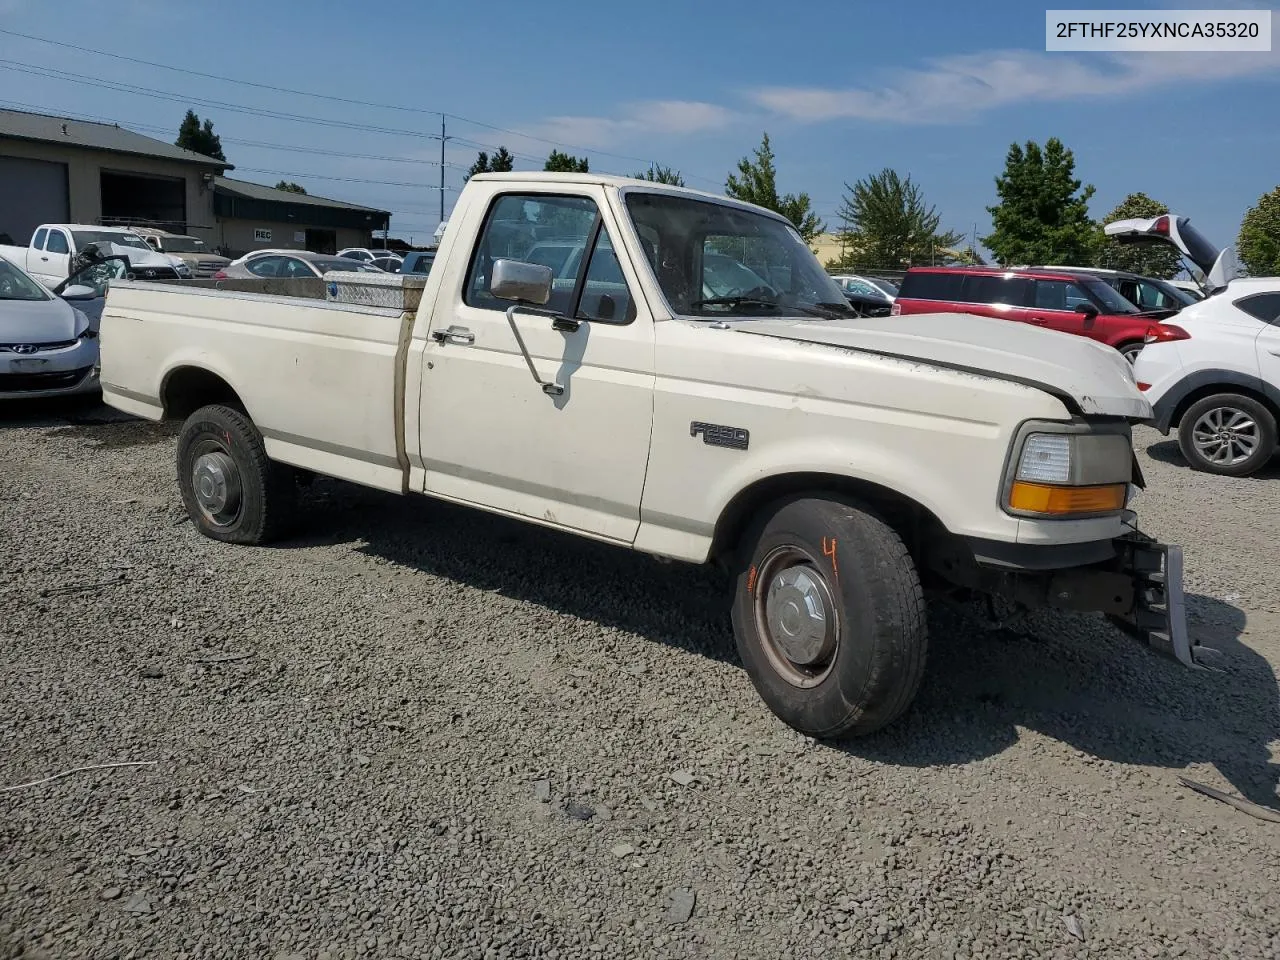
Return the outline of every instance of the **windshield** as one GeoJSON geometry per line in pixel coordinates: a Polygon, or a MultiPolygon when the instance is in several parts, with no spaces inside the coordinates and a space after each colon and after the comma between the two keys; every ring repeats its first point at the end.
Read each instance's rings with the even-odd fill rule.
{"type": "Polygon", "coordinates": [[[166,252],[185,253],[202,253],[207,252],[207,248],[203,241],[193,237],[175,236],[159,238],[162,247],[166,252]]]}
{"type": "Polygon", "coordinates": [[[1084,286],[1104,308],[1104,312],[1111,314],[1135,314],[1140,312],[1139,308],[1129,301],[1108,284],[1094,277],[1080,277],[1077,282],[1084,286]]]}
{"type": "Polygon", "coordinates": [[[4,258],[0,258],[0,300],[17,301],[42,301],[52,298],[43,287],[4,258]]]}
{"type": "Polygon", "coordinates": [[[84,231],[78,230],[73,233],[77,249],[83,250],[88,244],[106,242],[150,251],[151,249],[139,236],[129,233],[102,231],[84,231]]]}
{"type": "Polygon", "coordinates": [[[889,296],[897,298],[898,293],[898,287],[891,282],[880,278],[870,277],[868,280],[889,296]]]}
{"type": "Polygon", "coordinates": [[[795,229],[783,221],[728,205],[688,197],[636,191],[626,194],[627,207],[660,287],[673,314],[698,317],[780,315],[851,315],[845,298],[836,282],[825,272],[795,229]]]}

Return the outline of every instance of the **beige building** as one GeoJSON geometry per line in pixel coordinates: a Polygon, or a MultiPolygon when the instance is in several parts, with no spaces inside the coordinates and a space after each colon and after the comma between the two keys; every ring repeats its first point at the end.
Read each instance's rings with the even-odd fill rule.
{"type": "Polygon", "coordinates": [[[40,223],[68,223],[149,226],[194,236],[234,257],[255,249],[285,247],[330,253],[347,246],[370,246],[373,233],[388,228],[390,213],[326,198],[287,192],[222,176],[232,165],[114,125],[11,110],[0,110],[0,243],[26,244],[40,223]]]}
{"type": "Polygon", "coordinates": [[[230,256],[240,256],[255,249],[302,249],[334,254],[339,248],[371,246],[373,232],[387,230],[389,222],[389,212],[306,194],[300,194],[218,176],[213,183],[216,229],[212,245],[230,256]]]}
{"type": "Polygon", "coordinates": [[[153,225],[207,239],[213,235],[213,179],[231,165],[113,125],[0,109],[0,233],[8,233],[15,244],[25,244],[39,223],[56,222],[127,225],[131,223],[153,225]]]}

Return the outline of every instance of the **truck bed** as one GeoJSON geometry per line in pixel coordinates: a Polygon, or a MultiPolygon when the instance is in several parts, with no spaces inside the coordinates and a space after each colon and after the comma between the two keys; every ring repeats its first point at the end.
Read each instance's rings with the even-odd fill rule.
{"type": "Polygon", "coordinates": [[[198,281],[181,283],[112,282],[101,328],[104,400],[113,406],[151,420],[187,415],[194,384],[206,385],[210,373],[218,375],[236,396],[263,435],[268,455],[281,462],[394,492],[405,491],[408,463],[403,442],[404,364],[397,356],[407,348],[416,310],[323,300],[324,283],[301,284],[302,296],[219,288],[198,281]]]}

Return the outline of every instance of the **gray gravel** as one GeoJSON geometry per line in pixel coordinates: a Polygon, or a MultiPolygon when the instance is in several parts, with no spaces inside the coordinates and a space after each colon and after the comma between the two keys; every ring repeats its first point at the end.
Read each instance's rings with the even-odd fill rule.
{"type": "Polygon", "coordinates": [[[100,407],[43,405],[0,412],[0,787],[85,765],[141,760],[155,765],[91,771],[0,795],[0,957],[48,958],[663,957],[1280,957],[1280,829],[1181,787],[1179,774],[1273,805],[1280,768],[1280,593],[1274,544],[1280,531],[1280,468],[1248,481],[1192,475],[1170,442],[1144,430],[1137,441],[1151,487],[1139,503],[1148,531],[1186,545],[1193,631],[1220,651],[1219,671],[1197,675],[1150,656],[1091,617],[1041,615],[1016,628],[986,629],[968,611],[933,610],[931,662],[918,703],[895,729],[837,749],[794,734],[766,712],[736,661],[719,577],[417,499],[405,500],[322,480],[312,491],[307,538],[272,549],[225,548],[199,536],[183,518],[172,475],[173,429],[120,420],[100,407]]]}

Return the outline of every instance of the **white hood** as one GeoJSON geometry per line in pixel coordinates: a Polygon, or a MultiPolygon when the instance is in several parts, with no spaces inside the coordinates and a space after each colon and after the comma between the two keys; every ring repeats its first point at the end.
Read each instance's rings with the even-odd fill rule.
{"type": "Polygon", "coordinates": [[[1116,416],[1142,420],[1152,417],[1152,407],[1137,389],[1130,364],[1116,350],[1092,340],[1009,321],[955,313],[939,313],[850,320],[756,319],[733,324],[739,332],[786,338],[920,361],[1004,380],[1024,383],[1068,400],[1086,415],[1116,416]]]}

